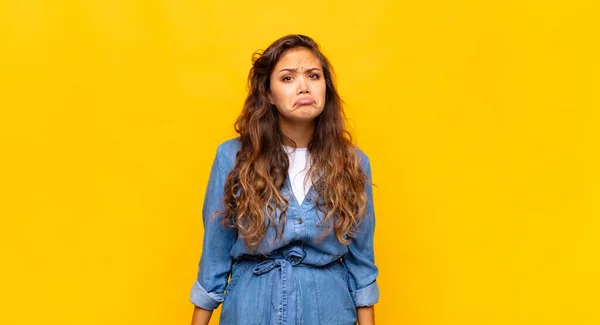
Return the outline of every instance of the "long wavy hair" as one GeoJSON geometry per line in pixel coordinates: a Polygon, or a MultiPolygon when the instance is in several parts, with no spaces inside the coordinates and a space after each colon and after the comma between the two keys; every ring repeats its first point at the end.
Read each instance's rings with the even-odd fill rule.
{"type": "Polygon", "coordinates": [[[257,249],[264,238],[268,227],[276,227],[275,240],[282,238],[289,202],[281,193],[288,172],[289,160],[283,145],[289,143],[296,147],[295,142],[280,131],[278,109],[269,102],[270,76],[277,62],[287,49],[305,48],[311,51],[320,61],[326,84],[326,99],[323,111],[314,121],[314,130],[307,148],[311,164],[306,176],[316,191],[315,204],[324,216],[320,221],[325,228],[320,240],[332,232],[341,243],[348,244],[357,233],[357,228],[365,211],[367,200],[365,189],[368,178],[360,166],[351,135],[346,129],[341,99],[334,85],[331,65],[314,40],[304,35],[287,35],[277,40],[261,53],[256,51],[253,56],[253,65],[248,75],[249,90],[243,109],[235,124],[235,128],[242,145],[236,156],[235,166],[227,177],[225,185],[223,220],[224,226],[237,228],[239,236],[244,239],[245,244],[251,252],[257,249]]]}

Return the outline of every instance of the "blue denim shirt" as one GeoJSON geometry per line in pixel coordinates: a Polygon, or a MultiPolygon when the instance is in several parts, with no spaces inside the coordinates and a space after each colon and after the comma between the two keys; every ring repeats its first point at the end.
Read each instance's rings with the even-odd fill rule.
{"type": "MultiPolygon", "coordinates": [[[[314,201],[317,192],[311,187],[302,204],[298,203],[291,190],[289,175],[281,192],[289,202],[282,240],[272,243],[275,236],[275,229],[269,227],[256,255],[260,257],[261,251],[271,256],[284,255],[289,252],[291,246],[301,251],[303,265],[319,267],[341,260],[348,274],[348,290],[356,307],[371,306],[378,301],[379,291],[376,279],[379,270],[374,263],[374,252],[373,239],[375,223],[371,181],[371,171],[369,159],[360,149],[356,148],[361,166],[370,179],[365,189],[368,199],[364,218],[359,227],[358,236],[348,245],[341,244],[332,232],[318,243],[317,239],[324,229],[319,221],[324,214],[316,208],[314,201]]],[[[203,247],[197,277],[191,291],[190,299],[193,304],[204,309],[213,310],[226,299],[226,289],[234,261],[250,254],[242,239],[238,237],[236,229],[227,228],[222,225],[221,216],[213,217],[213,212],[223,209],[224,184],[227,176],[234,167],[236,155],[241,145],[239,139],[230,139],[220,144],[213,162],[205,196],[202,214],[204,227],[203,247]]]]}

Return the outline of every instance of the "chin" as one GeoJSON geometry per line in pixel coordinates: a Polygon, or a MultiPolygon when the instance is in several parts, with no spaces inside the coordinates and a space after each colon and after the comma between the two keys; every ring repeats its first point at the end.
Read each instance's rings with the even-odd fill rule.
{"type": "Polygon", "coordinates": [[[308,120],[312,120],[319,116],[321,112],[320,111],[318,112],[310,111],[312,112],[306,112],[298,114],[297,118],[299,119],[308,120]]]}
{"type": "Polygon", "coordinates": [[[286,120],[293,123],[295,122],[298,123],[304,123],[312,121],[322,113],[322,110],[317,111],[313,108],[309,110],[296,110],[285,115],[279,115],[282,117],[286,120]]]}

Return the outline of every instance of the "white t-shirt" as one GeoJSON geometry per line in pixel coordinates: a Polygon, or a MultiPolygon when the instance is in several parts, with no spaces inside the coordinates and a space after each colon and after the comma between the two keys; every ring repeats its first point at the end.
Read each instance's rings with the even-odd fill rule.
{"type": "Polygon", "coordinates": [[[307,148],[292,148],[284,145],[284,148],[288,154],[289,160],[289,166],[288,173],[290,177],[293,192],[299,205],[301,205],[311,186],[310,180],[305,180],[306,174],[310,167],[310,161],[307,148]]]}

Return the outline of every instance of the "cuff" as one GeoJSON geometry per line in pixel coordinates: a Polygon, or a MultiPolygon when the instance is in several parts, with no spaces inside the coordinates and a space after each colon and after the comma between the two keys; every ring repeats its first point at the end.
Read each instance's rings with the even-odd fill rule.
{"type": "Polygon", "coordinates": [[[201,286],[197,280],[196,280],[192,288],[190,295],[190,301],[196,306],[206,310],[213,310],[217,308],[224,300],[224,294],[209,293],[201,286]]]}
{"type": "Polygon", "coordinates": [[[362,307],[371,306],[378,302],[379,294],[379,289],[376,281],[367,286],[361,289],[351,292],[356,307],[362,307]]]}

